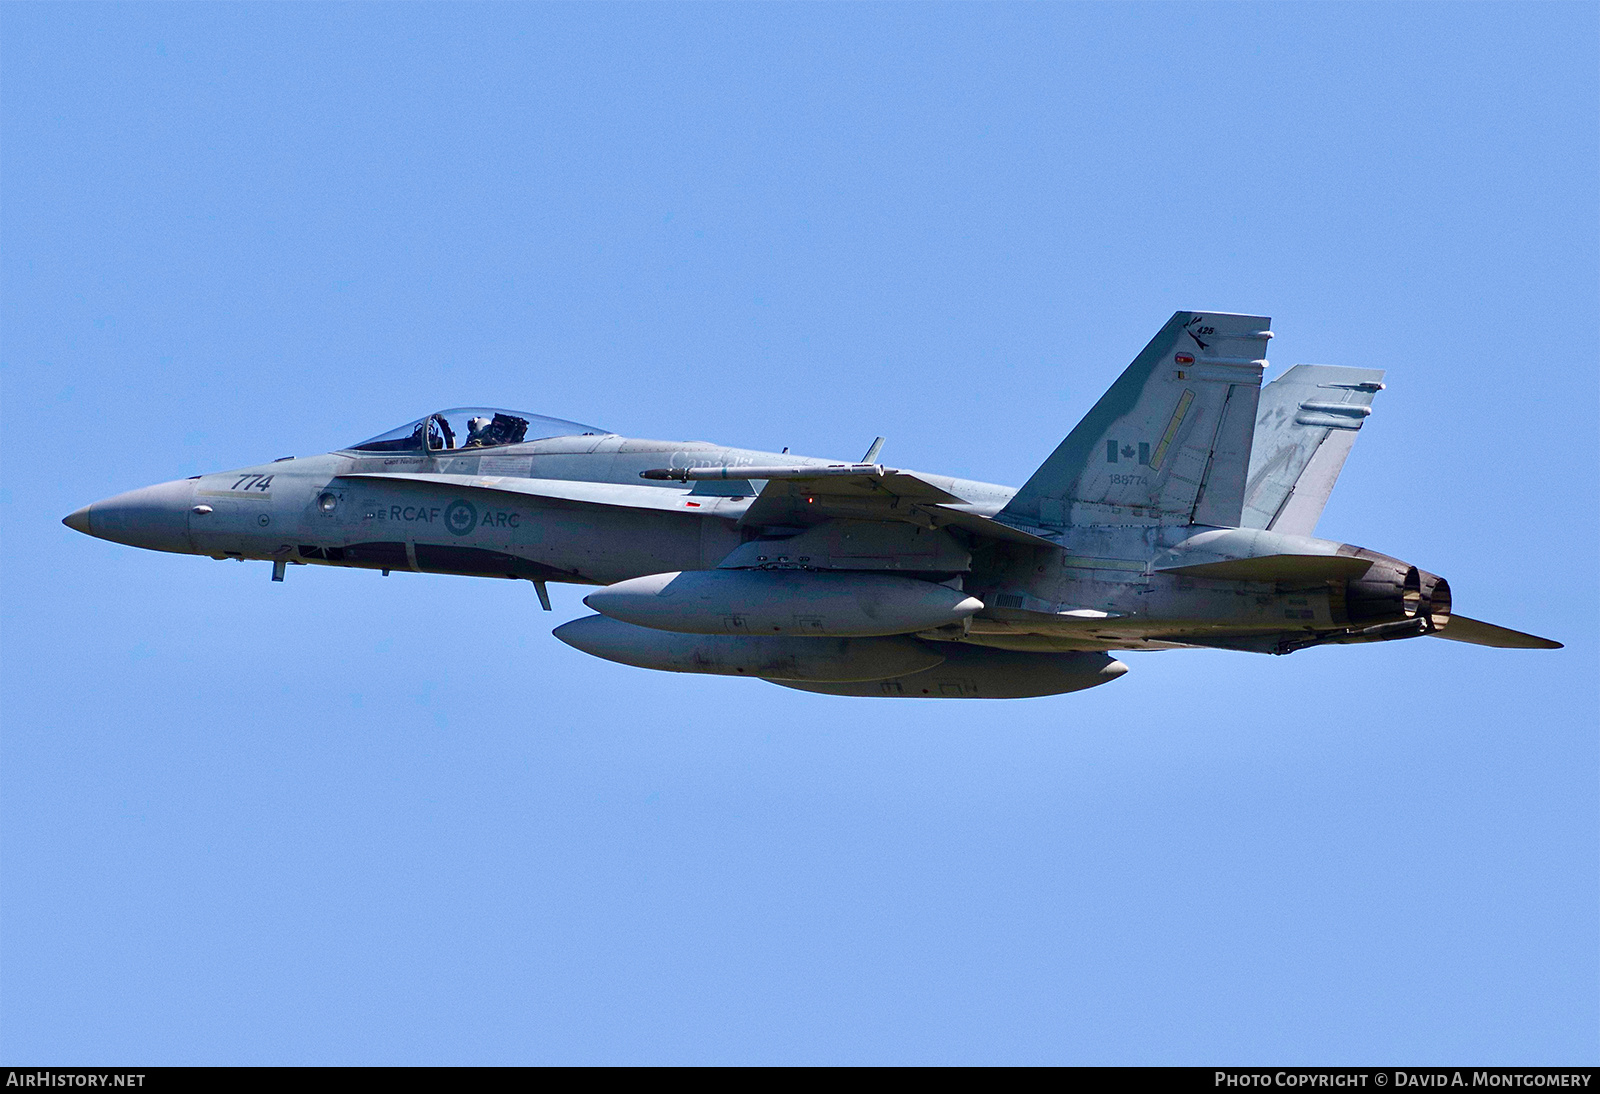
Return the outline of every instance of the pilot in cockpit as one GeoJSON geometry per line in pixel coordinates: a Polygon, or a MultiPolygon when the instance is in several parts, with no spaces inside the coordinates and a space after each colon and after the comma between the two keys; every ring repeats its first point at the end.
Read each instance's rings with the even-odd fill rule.
{"type": "Polygon", "coordinates": [[[492,444],[492,431],[493,419],[486,416],[476,416],[468,420],[468,439],[465,447],[470,448],[487,446],[492,444]]]}

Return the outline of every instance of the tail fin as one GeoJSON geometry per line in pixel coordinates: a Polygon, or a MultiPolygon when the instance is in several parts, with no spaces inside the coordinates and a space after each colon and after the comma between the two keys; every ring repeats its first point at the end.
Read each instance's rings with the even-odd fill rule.
{"type": "Polygon", "coordinates": [[[1311,536],[1376,393],[1384,388],[1382,370],[1298,364],[1261,390],[1241,526],[1311,536]]]}
{"type": "Polygon", "coordinates": [[[1003,522],[1056,530],[1071,524],[1203,524],[1237,526],[1241,516],[1270,320],[1266,317],[1181,311],[1174,315],[1094,407],[997,516],[1003,522]]]}

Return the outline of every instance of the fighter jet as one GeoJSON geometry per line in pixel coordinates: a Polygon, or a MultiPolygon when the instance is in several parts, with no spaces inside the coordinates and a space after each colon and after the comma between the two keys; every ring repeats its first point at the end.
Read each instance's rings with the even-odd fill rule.
{"type": "Polygon", "coordinates": [[[1409,562],[1311,534],[1385,376],[1381,370],[1297,364],[1263,388],[1270,320],[1256,315],[1178,311],[1025,484],[1015,488],[884,466],[878,438],[857,463],[705,444],[635,439],[571,421],[488,407],[445,410],[325,455],[292,459],[144,487],[76,510],[63,523],[91,536],[148,549],[271,563],[274,582],[291,566],[318,565],[529,580],[548,611],[548,581],[598,586],[583,602],[597,613],[556,627],[554,636],[585,653],[640,668],[758,678],[804,691],[859,697],[1016,698],[1061,694],[1104,684],[1127,672],[1114,651],[1214,648],[1282,655],[1315,646],[1431,637],[1504,648],[1559,649],[1561,644],[1454,614],[1449,583],[1409,562]]]}

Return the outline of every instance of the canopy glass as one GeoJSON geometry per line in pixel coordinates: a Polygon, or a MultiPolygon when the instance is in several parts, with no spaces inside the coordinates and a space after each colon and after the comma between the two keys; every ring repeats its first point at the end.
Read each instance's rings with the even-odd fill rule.
{"type": "Polygon", "coordinates": [[[601,428],[525,412],[483,407],[461,407],[434,413],[350,447],[350,451],[367,452],[431,451],[478,449],[507,446],[550,437],[605,434],[610,432],[601,428]]]}

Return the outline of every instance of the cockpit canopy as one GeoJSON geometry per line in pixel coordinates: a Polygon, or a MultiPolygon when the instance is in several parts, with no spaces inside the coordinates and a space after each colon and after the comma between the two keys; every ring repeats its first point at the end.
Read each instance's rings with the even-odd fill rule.
{"type": "Polygon", "coordinates": [[[589,425],[523,412],[481,407],[462,407],[438,412],[350,447],[349,451],[366,452],[430,451],[500,447],[550,437],[605,434],[609,431],[589,425]]]}

